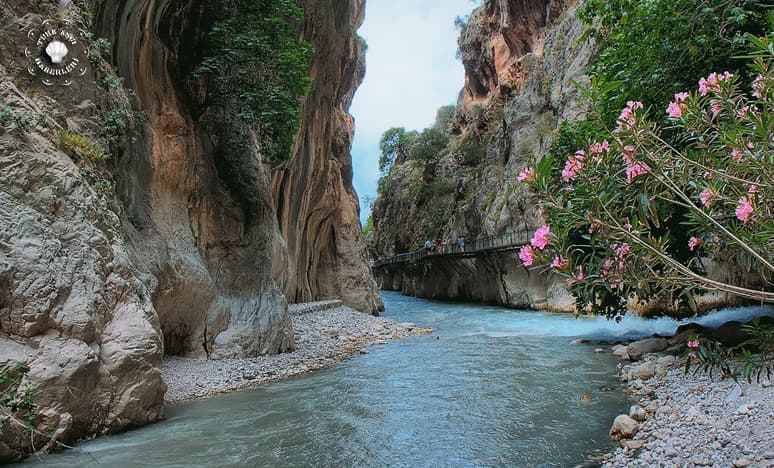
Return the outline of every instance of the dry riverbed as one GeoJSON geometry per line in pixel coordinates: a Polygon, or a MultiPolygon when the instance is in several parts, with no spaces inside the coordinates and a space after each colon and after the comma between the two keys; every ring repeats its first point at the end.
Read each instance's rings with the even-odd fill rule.
{"type": "Polygon", "coordinates": [[[362,313],[342,305],[340,301],[319,302],[289,305],[289,310],[293,324],[296,347],[295,351],[281,354],[251,358],[214,360],[199,358],[166,357],[162,366],[162,376],[169,386],[164,401],[169,404],[204,398],[270,381],[304,373],[329,366],[345,359],[356,352],[368,352],[364,348],[368,343],[377,345],[386,344],[388,340],[403,338],[411,334],[427,332],[429,330],[416,328],[413,324],[400,324],[391,320],[362,313]]]}
{"type": "MultiPolygon", "coordinates": [[[[698,466],[749,467],[774,467],[774,386],[771,380],[749,383],[741,379],[738,385],[731,379],[721,379],[715,374],[713,379],[702,373],[684,373],[684,359],[667,354],[644,354],[639,361],[624,365],[621,372],[621,379],[628,382],[630,391],[639,403],[631,408],[628,416],[618,416],[611,430],[611,437],[622,437],[620,448],[602,458],[604,467],[698,466]]],[[[616,353],[625,355],[625,350],[617,346],[616,353]]]]}

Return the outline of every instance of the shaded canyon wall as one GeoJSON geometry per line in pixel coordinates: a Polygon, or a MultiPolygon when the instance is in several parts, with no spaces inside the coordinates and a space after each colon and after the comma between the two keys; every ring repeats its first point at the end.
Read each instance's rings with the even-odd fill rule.
{"type": "Polygon", "coordinates": [[[246,169],[252,182],[254,206],[248,216],[218,172],[223,160],[211,131],[192,108],[190,98],[197,84],[183,79],[195,44],[203,38],[204,2],[172,0],[106,0],[86,8],[83,2],[66,3],[63,11],[49,1],[31,5],[0,0],[0,43],[24,44],[26,29],[58,14],[112,42],[111,50],[93,58],[86,74],[68,87],[43,87],[27,75],[24,52],[5,45],[0,56],[0,95],[11,110],[35,117],[29,127],[4,122],[0,132],[0,367],[9,368],[22,361],[31,367],[19,386],[34,393],[39,425],[47,431],[29,438],[23,425],[0,413],[0,461],[15,459],[34,449],[163,419],[164,384],[159,371],[163,354],[218,358],[284,352],[295,346],[284,291],[291,301],[343,296],[345,302],[369,313],[381,306],[363,256],[349,154],[353,123],[346,111],[363,72],[362,53],[353,35],[362,18],[362,1],[307,1],[302,33],[317,49],[311,72],[316,79],[303,107],[302,123],[290,162],[275,175],[254,151],[246,169]],[[58,141],[64,131],[111,150],[109,161],[89,163],[58,141]],[[117,145],[105,133],[116,118],[130,129],[117,145]]]}

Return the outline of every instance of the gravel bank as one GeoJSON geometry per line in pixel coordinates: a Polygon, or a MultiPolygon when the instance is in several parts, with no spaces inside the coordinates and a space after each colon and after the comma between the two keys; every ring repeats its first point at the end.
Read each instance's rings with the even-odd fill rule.
{"type": "Polygon", "coordinates": [[[636,419],[644,419],[638,425],[636,435],[621,441],[622,447],[603,457],[604,467],[698,466],[749,467],[774,467],[774,387],[769,380],[750,384],[740,381],[741,395],[736,395],[735,383],[732,379],[719,380],[716,374],[713,380],[700,373],[684,375],[684,360],[680,358],[671,363],[671,358],[658,358],[648,355],[652,361],[667,363],[663,371],[646,380],[637,379],[631,380],[629,389],[638,400],[640,409],[629,413],[636,419]]]}
{"type": "Polygon", "coordinates": [[[300,374],[332,365],[345,359],[368,343],[385,344],[388,340],[402,338],[414,333],[428,332],[423,329],[416,329],[413,324],[399,324],[391,320],[358,312],[342,305],[340,301],[325,301],[312,303],[296,304],[289,306],[295,337],[296,351],[276,355],[237,359],[209,360],[202,358],[165,357],[162,367],[162,375],[168,386],[164,401],[169,404],[210,397],[216,394],[233,391],[273,380],[300,374]]]}

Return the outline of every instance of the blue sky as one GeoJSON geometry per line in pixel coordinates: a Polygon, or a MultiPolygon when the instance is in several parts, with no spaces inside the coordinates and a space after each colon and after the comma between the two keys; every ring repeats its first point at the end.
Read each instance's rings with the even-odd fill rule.
{"type": "MultiPolygon", "coordinates": [[[[354,172],[354,185],[359,196],[375,196],[378,177],[379,140],[383,132],[392,127],[403,127],[420,130],[432,124],[437,109],[443,105],[454,104],[464,81],[464,72],[460,61],[455,59],[457,32],[454,26],[454,17],[468,15],[476,5],[470,0],[367,0],[365,22],[358,32],[368,43],[366,78],[356,94],[350,112],[357,121],[352,151],[354,172]]],[[[361,223],[368,215],[361,201],[361,223]]]]}

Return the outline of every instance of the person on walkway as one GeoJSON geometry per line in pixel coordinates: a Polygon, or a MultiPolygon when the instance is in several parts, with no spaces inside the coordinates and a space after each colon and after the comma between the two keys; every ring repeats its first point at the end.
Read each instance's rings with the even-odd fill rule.
{"type": "Polygon", "coordinates": [[[435,248],[437,253],[441,254],[445,253],[443,251],[443,241],[441,235],[439,234],[435,239],[435,248]]]}
{"type": "Polygon", "coordinates": [[[430,254],[432,249],[432,245],[430,240],[429,239],[425,241],[425,248],[426,254],[430,254]]]}
{"type": "Polygon", "coordinates": [[[464,252],[465,250],[465,237],[463,236],[459,236],[458,240],[458,244],[461,252],[464,252]]]}

